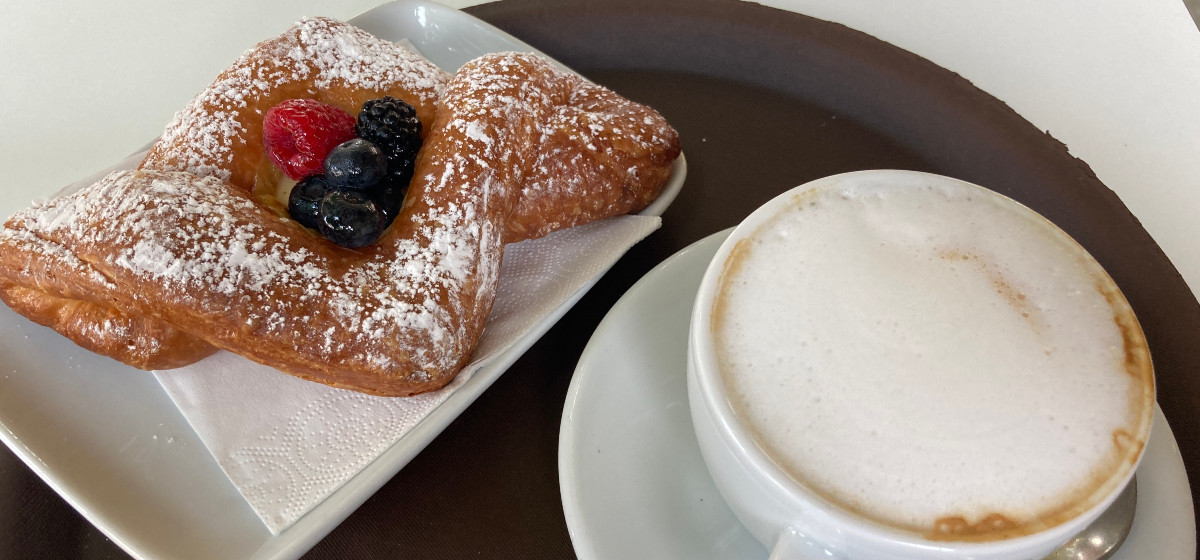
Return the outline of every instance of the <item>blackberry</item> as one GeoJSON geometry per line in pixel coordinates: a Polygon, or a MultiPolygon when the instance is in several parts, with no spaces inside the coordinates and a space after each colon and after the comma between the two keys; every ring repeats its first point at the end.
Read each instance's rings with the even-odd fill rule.
{"type": "Polygon", "coordinates": [[[413,107],[405,102],[389,96],[365,102],[356,122],[356,132],[358,136],[373,143],[383,151],[388,163],[388,174],[392,177],[394,184],[407,185],[411,179],[416,156],[422,142],[421,137],[422,125],[413,107]]]}

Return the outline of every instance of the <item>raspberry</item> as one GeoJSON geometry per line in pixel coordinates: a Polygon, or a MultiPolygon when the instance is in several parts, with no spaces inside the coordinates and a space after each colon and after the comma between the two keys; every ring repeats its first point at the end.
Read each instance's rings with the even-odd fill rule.
{"type": "Polygon", "coordinates": [[[405,102],[386,95],[385,97],[365,102],[358,116],[356,128],[358,136],[371,142],[383,151],[388,161],[388,173],[396,185],[407,185],[412,176],[415,158],[422,142],[421,137],[422,126],[414,108],[405,102]]]}
{"type": "Polygon", "coordinates": [[[355,118],[340,108],[311,99],[290,99],[279,103],[267,111],[263,123],[263,141],[268,157],[285,175],[294,180],[321,173],[324,159],[331,149],[355,136],[355,118]]]}

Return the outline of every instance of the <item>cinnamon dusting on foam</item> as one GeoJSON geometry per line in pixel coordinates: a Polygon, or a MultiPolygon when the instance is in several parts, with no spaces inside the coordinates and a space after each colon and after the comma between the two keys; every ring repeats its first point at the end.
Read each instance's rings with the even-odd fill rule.
{"type": "Polygon", "coordinates": [[[1153,367],[1146,340],[1139,322],[1129,306],[1123,295],[1111,280],[1107,281],[1097,278],[1095,289],[1104,296],[1114,310],[1113,321],[1122,334],[1125,371],[1135,378],[1151,381],[1150,399],[1153,399],[1153,367]]]}
{"type": "Polygon", "coordinates": [[[1002,514],[995,513],[986,516],[976,523],[971,523],[961,516],[945,517],[935,521],[933,535],[938,536],[952,536],[956,540],[961,540],[976,535],[985,535],[1001,533],[1015,529],[1018,524],[1002,514]]]}
{"type": "Polygon", "coordinates": [[[939,252],[939,256],[946,260],[959,260],[973,265],[983,274],[987,276],[998,294],[1023,318],[1027,320],[1033,332],[1038,333],[1044,327],[1039,320],[1037,309],[1031,306],[1026,295],[1012,283],[998,267],[986,261],[976,254],[959,250],[946,249],[939,252]]]}
{"type": "MultiPolygon", "coordinates": [[[[718,290],[718,295],[714,299],[711,312],[711,332],[715,333],[721,331],[726,313],[725,309],[727,298],[722,297],[724,290],[723,286],[728,279],[737,275],[750,249],[748,245],[751,239],[742,239],[735,244],[725,262],[717,284],[723,287],[718,290]]],[[[720,361],[721,353],[718,346],[718,358],[720,361]]]]}

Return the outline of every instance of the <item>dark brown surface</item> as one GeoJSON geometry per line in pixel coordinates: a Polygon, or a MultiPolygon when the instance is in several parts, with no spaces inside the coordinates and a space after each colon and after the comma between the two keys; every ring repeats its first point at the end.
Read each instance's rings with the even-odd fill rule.
{"type": "MultiPolygon", "coordinates": [[[[659,109],[680,131],[690,169],[684,190],[664,216],[664,227],[633,249],[572,311],[402,471],[305,556],[312,559],[369,558],[564,558],[573,556],[557,488],[557,442],[564,397],[578,357],[596,325],[625,290],[662,259],[710,233],[729,227],[775,194],[808,180],[841,171],[887,167],[937,172],[975,182],[1008,195],[1043,213],[1087,247],[1116,279],[1141,319],[1156,363],[1160,403],[1177,437],[1194,489],[1200,480],[1200,379],[1200,306],[1164,255],[1115,196],[1061,146],[1000,103],[943,69],[845,28],[737,1],[610,2],[595,6],[557,0],[508,0],[469,10],[599,82],[659,109]]],[[[0,453],[0,558],[121,558],[126,557],[5,450],[0,453]]]]}

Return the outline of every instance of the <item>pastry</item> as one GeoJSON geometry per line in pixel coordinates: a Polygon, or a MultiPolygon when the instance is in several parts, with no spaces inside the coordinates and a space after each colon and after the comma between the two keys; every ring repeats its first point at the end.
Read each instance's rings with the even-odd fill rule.
{"type": "MultiPolygon", "coordinates": [[[[509,53],[489,55],[468,63],[448,82],[426,66],[407,58],[393,85],[351,71],[339,52],[320,52],[305,85],[280,93],[266,87],[258,99],[317,98],[340,107],[385,94],[407,97],[427,131],[401,211],[375,244],[354,248],[339,247],[290,218],[257,190],[267,164],[255,137],[262,132],[262,106],[248,96],[223,94],[226,76],[268,76],[239,68],[245,62],[268,69],[281,51],[288,58],[305,50],[293,48],[262,55],[251,52],[178,116],[138,170],[117,172],[76,194],[16,214],[0,232],[0,296],[17,311],[59,331],[85,347],[138,367],[160,369],[189,363],[220,347],[311,381],[381,395],[411,395],[445,386],[466,362],[485,324],[494,297],[504,243],[541,236],[557,229],[643,208],[658,194],[679,151],[677,135],[658,113],[557,68],[537,56],[509,53]],[[208,107],[205,99],[232,100],[234,110],[208,107]]],[[[314,33],[336,33],[366,42],[370,35],[330,20],[307,20],[277,40],[302,44],[314,33]]]]}
{"type": "Polygon", "coordinates": [[[356,114],[364,102],[390,94],[412,105],[423,123],[432,123],[438,97],[450,77],[424,57],[344,23],[326,18],[311,18],[300,22],[276,38],[258,44],[218,76],[215,81],[178,113],[151,149],[140,167],[146,169],[187,171],[200,176],[214,175],[244,189],[251,189],[266,157],[262,139],[263,114],[286,99],[315,99],[356,114]]]}
{"type": "MultiPolygon", "coordinates": [[[[178,113],[151,149],[139,168],[184,171],[200,177],[216,176],[250,193],[263,169],[267,169],[261,133],[264,112],[288,96],[319,99],[347,110],[357,110],[365,100],[390,95],[406,100],[426,122],[432,122],[436,102],[450,76],[422,56],[349,25],[327,18],[312,18],[301,21],[277,37],[260,43],[244,54],[178,113]]],[[[0,297],[16,311],[67,336],[78,345],[143,370],[169,369],[189,364],[216,351],[211,344],[149,314],[131,314],[108,303],[95,289],[103,275],[59,246],[10,228],[1,232],[0,297]],[[80,283],[72,279],[84,277],[94,280],[80,283]]],[[[261,187],[258,194],[274,188],[274,184],[261,187]]]]}

